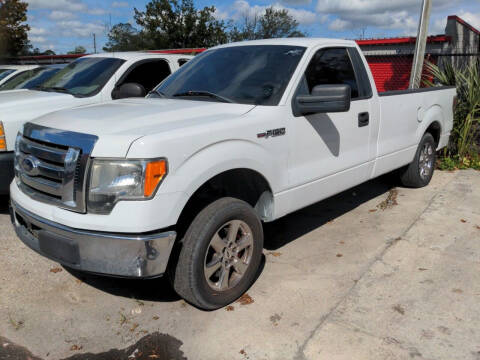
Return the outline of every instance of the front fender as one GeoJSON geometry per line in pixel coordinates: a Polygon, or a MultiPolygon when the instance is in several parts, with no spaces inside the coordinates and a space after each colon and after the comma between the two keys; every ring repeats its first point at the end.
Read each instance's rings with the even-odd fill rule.
{"type": "Polygon", "coordinates": [[[172,211],[171,215],[175,223],[190,198],[201,186],[214,177],[224,172],[235,169],[247,169],[255,171],[262,175],[269,184],[273,193],[279,192],[283,182],[284,185],[287,180],[286,176],[287,172],[281,170],[286,168],[286,164],[282,163],[282,157],[274,157],[264,148],[258,144],[244,140],[229,140],[216,143],[201,149],[176,166],[173,170],[166,178],[159,190],[159,194],[170,193],[183,193],[184,195],[180,201],[172,207],[172,211]]]}

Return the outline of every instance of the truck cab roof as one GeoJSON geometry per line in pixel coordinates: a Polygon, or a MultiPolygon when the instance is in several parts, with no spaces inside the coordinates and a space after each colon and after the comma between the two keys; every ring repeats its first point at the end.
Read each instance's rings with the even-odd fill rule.
{"type": "Polygon", "coordinates": [[[308,48],[313,47],[318,45],[322,45],[326,46],[330,45],[352,47],[357,47],[355,41],[326,38],[279,38],[277,39],[268,39],[247,41],[237,42],[221,45],[213,48],[214,49],[231,47],[238,46],[249,46],[274,45],[299,46],[308,48]]]}
{"type": "Polygon", "coordinates": [[[126,61],[152,58],[153,59],[161,58],[170,59],[174,61],[181,59],[190,59],[194,57],[191,55],[184,55],[161,53],[134,52],[113,52],[109,53],[103,53],[88,55],[83,58],[114,58],[121,59],[126,61]]]}

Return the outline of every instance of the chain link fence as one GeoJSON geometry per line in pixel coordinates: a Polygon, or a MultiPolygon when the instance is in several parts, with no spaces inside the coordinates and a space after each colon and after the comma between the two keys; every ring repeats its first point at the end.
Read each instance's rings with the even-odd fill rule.
{"type": "MultiPolygon", "coordinates": [[[[379,92],[408,89],[414,56],[413,51],[383,51],[365,51],[364,53],[371,69],[379,92]]],[[[479,49],[455,49],[449,49],[445,52],[426,52],[425,60],[442,68],[446,63],[450,63],[457,67],[462,67],[480,59],[480,53],[479,49]]],[[[424,66],[423,79],[433,80],[424,66]]]]}

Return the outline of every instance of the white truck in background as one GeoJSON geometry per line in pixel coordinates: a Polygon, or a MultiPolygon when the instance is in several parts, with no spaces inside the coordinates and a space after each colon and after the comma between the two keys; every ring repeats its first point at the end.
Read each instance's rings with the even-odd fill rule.
{"type": "Polygon", "coordinates": [[[456,90],[452,88],[419,89],[378,94],[365,59],[354,42],[328,39],[277,39],[229,44],[210,49],[198,56],[168,78],[145,99],[130,99],[52,113],[27,124],[16,140],[16,178],[11,187],[11,211],[13,224],[20,239],[34,251],[74,269],[107,275],[140,278],[157,277],[168,273],[176,291],[186,300],[203,309],[216,309],[234,301],[252,285],[260,265],[263,247],[262,222],[269,222],[395,169],[400,169],[400,178],[405,186],[420,187],[428,185],[434,172],[436,150],[447,146],[452,126],[456,90]]]}
{"type": "Polygon", "coordinates": [[[2,85],[7,81],[13,77],[14,77],[26,71],[32,70],[37,68],[40,66],[38,65],[0,65],[0,85],[2,85]]]}
{"type": "MultiPolygon", "coordinates": [[[[32,90],[14,90],[0,93],[0,194],[7,193],[14,175],[13,168],[13,154],[16,136],[25,122],[54,111],[81,106],[101,103],[106,101],[130,97],[143,97],[169,75],[193,57],[192,56],[139,52],[127,52],[123,53],[108,53],[85,56],[76,60],[58,72],[41,85],[32,90]]],[[[23,66],[22,70],[34,68],[39,66],[23,66]]],[[[5,80],[15,75],[11,73],[5,80]]]]}

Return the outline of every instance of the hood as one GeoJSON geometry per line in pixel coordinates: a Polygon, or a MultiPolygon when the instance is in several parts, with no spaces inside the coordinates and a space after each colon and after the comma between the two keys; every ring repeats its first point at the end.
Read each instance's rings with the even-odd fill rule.
{"type": "Polygon", "coordinates": [[[238,117],[250,111],[254,106],[250,105],[184,100],[162,99],[146,99],[142,98],[114,101],[97,105],[65,110],[49,114],[35,120],[36,124],[57,129],[95,135],[99,137],[95,150],[97,156],[120,156],[125,156],[131,143],[137,139],[144,136],[207,123],[238,117]],[[107,155],[102,149],[109,149],[107,155]]]}
{"type": "Polygon", "coordinates": [[[12,151],[14,147],[15,136],[21,129],[23,124],[45,114],[62,109],[89,104],[91,104],[94,98],[77,98],[71,95],[67,94],[29,90],[8,91],[0,92],[0,121],[2,121],[7,135],[7,148],[12,151]]]}
{"type": "Polygon", "coordinates": [[[0,92],[0,110],[6,107],[21,106],[28,104],[28,106],[47,101],[55,101],[62,98],[67,99],[71,99],[73,95],[51,92],[37,91],[33,90],[21,89],[20,90],[4,91],[0,92]]]}

